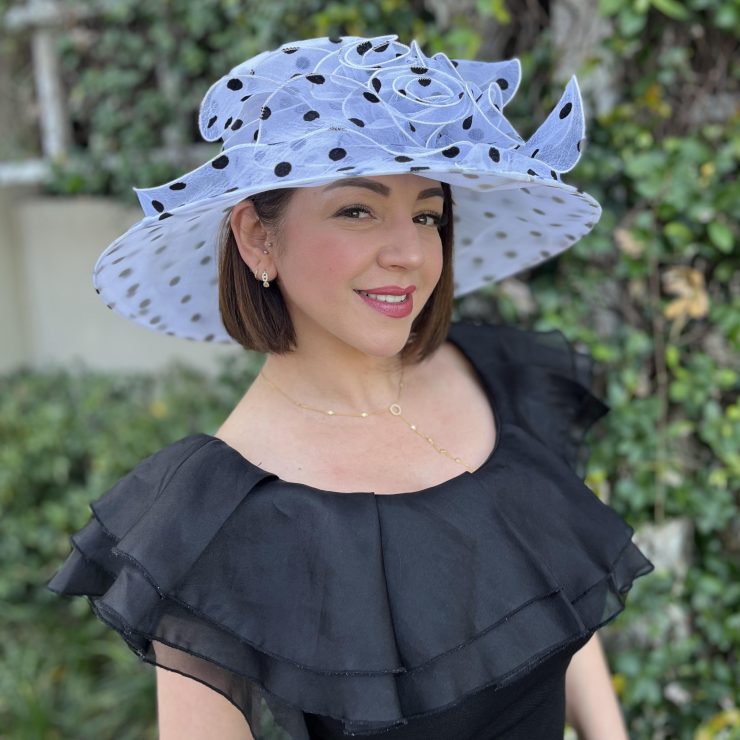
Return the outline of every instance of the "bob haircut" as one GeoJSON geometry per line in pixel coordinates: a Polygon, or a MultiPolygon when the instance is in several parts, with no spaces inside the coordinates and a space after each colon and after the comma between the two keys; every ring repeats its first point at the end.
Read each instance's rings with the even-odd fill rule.
{"type": "MultiPolygon", "coordinates": [[[[242,259],[230,223],[230,211],[222,222],[219,238],[219,308],[224,326],[231,337],[247,350],[283,354],[294,349],[296,340],[294,327],[280,289],[279,275],[271,284],[271,289],[265,289],[242,259]]],[[[420,362],[445,341],[451,321],[454,294],[452,265],[453,251],[453,203],[450,185],[441,182],[444,193],[443,223],[438,230],[442,241],[443,261],[440,278],[422,311],[412,324],[409,340],[400,353],[402,361],[420,362]]],[[[284,188],[262,192],[249,197],[260,220],[269,227],[279,229],[286,208],[296,188],[284,188]]]]}

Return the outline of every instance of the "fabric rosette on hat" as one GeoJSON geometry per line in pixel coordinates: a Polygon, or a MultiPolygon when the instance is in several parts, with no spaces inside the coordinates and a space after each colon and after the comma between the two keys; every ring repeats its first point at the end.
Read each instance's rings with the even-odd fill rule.
{"type": "Polygon", "coordinates": [[[349,176],[375,176],[413,173],[450,184],[455,205],[454,285],[456,298],[534,266],[566,250],[592,228],[602,214],[599,204],[590,196],[561,181],[561,174],[573,168],[580,157],[585,125],[577,79],[572,76],[555,108],[526,142],[505,117],[503,110],[518,88],[522,69],[517,59],[498,62],[452,60],[442,53],[426,56],[415,41],[405,46],[394,34],[369,39],[354,37],[308,39],[264,52],[235,67],[208,90],[200,109],[199,126],[205,140],[224,142],[219,153],[203,165],[163,186],[135,190],[146,215],[102,253],[94,268],[93,283],[106,304],[129,319],[153,330],[194,340],[232,343],[221,322],[217,298],[218,234],[222,222],[231,207],[248,196],[277,188],[315,186],[349,176]]]}

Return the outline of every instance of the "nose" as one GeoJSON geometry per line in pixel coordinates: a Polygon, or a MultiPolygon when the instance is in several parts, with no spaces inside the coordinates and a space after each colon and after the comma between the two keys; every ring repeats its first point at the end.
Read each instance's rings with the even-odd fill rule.
{"type": "Polygon", "coordinates": [[[378,263],[387,268],[402,267],[408,270],[418,269],[424,264],[425,254],[430,248],[430,239],[438,238],[436,231],[432,232],[430,228],[414,223],[410,214],[403,214],[388,220],[387,228],[382,238],[382,245],[379,251],[378,258],[378,263]]]}

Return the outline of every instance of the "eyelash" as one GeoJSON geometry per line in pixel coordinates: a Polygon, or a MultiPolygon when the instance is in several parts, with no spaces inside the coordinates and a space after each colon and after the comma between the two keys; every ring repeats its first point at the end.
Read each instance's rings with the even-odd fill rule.
{"type": "MultiPolygon", "coordinates": [[[[447,223],[447,218],[441,214],[431,211],[420,213],[417,217],[422,216],[432,216],[437,221],[433,224],[428,225],[434,228],[440,228],[447,223]]],[[[372,214],[371,210],[366,206],[362,204],[354,204],[340,210],[336,215],[340,216],[344,215],[348,212],[357,211],[361,211],[365,213],[372,214]]]]}

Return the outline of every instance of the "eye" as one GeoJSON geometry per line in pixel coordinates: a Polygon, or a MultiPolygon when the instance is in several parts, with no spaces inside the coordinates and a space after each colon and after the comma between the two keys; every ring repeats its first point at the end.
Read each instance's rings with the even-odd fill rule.
{"type": "Polygon", "coordinates": [[[416,218],[421,219],[427,219],[427,222],[422,224],[424,225],[439,228],[446,224],[448,219],[440,213],[434,212],[427,212],[418,215],[416,218]]]}
{"type": "Polygon", "coordinates": [[[372,215],[370,210],[365,206],[361,204],[355,204],[342,209],[335,215],[359,220],[365,220],[359,218],[357,214],[366,213],[364,214],[372,215]]]}

